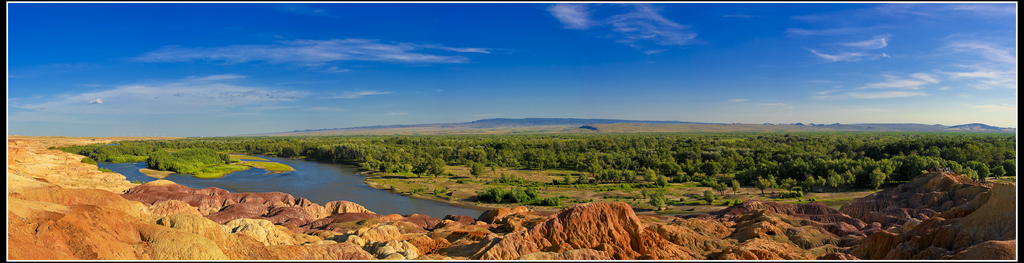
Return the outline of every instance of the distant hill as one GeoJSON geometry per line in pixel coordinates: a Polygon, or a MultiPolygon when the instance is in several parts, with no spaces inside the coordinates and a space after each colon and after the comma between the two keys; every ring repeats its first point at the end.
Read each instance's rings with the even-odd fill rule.
{"type": "Polygon", "coordinates": [[[521,119],[493,118],[461,123],[445,123],[402,125],[386,125],[308,130],[297,130],[289,132],[253,134],[247,136],[296,136],[319,135],[441,135],[464,134],[510,134],[533,133],[637,133],[660,132],[779,132],[802,131],[889,131],[920,132],[986,132],[1015,133],[1017,129],[996,127],[978,123],[952,126],[916,124],[911,123],[895,124],[805,124],[801,123],[787,124],[732,124],[668,121],[623,120],[613,119],[545,118],[527,118],[521,119]]]}

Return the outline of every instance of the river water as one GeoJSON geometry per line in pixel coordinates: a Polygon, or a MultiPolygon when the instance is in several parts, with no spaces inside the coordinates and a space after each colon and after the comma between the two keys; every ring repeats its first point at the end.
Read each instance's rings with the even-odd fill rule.
{"type": "MultiPolygon", "coordinates": [[[[249,192],[284,192],[296,197],[303,197],[321,205],[338,200],[355,202],[378,214],[384,215],[391,214],[423,214],[442,219],[445,215],[465,215],[475,218],[485,210],[456,207],[444,203],[413,198],[370,187],[363,182],[363,176],[359,175],[356,167],[352,166],[263,156],[258,156],[274,162],[286,164],[297,170],[289,172],[269,175],[266,170],[254,168],[229,174],[221,178],[209,179],[199,179],[190,175],[172,174],[164,178],[182,185],[198,189],[212,187],[224,189],[234,193],[249,192]]],[[[124,175],[128,181],[150,182],[156,179],[145,175],[137,170],[147,167],[145,162],[133,163],[113,163],[99,162],[98,166],[124,175]]]]}

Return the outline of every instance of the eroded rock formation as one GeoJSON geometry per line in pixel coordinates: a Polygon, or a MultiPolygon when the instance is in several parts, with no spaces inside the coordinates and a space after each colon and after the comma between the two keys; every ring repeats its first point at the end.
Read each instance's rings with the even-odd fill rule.
{"type": "Polygon", "coordinates": [[[471,215],[450,215],[440,219],[424,215],[378,215],[355,203],[336,201],[321,205],[283,193],[232,193],[218,188],[192,189],[163,179],[137,186],[124,181],[123,176],[95,171],[96,167],[78,162],[82,157],[47,149],[32,140],[8,142],[8,259],[82,260],[99,259],[207,260],[211,259],[256,260],[416,259],[421,260],[509,259],[545,260],[640,259],[849,260],[854,259],[1016,259],[1016,184],[979,185],[952,174],[924,174],[906,184],[859,199],[837,211],[818,203],[802,204],[750,201],[708,214],[681,216],[637,215],[626,203],[594,203],[574,205],[554,214],[533,211],[525,207],[497,208],[475,217],[471,215]]]}

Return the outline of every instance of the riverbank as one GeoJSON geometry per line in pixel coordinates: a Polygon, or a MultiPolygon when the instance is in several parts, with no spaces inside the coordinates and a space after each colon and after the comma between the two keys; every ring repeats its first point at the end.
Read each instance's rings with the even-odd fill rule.
{"type": "Polygon", "coordinates": [[[152,169],[144,168],[143,168],[138,170],[138,171],[147,176],[158,179],[163,179],[170,175],[174,173],[173,171],[161,171],[152,169]]]}
{"type": "Polygon", "coordinates": [[[793,204],[819,201],[834,209],[857,198],[868,195],[878,191],[866,189],[844,192],[806,193],[802,198],[780,198],[777,193],[785,192],[785,189],[767,188],[762,195],[761,190],[753,187],[741,187],[738,192],[731,189],[724,192],[714,191],[715,201],[710,205],[698,198],[711,187],[703,187],[694,182],[684,183],[670,183],[665,187],[656,187],[647,182],[641,181],[625,184],[616,183],[582,184],[565,185],[551,183],[564,181],[565,174],[571,174],[574,179],[581,173],[576,171],[556,170],[531,170],[500,168],[475,176],[470,173],[470,168],[458,166],[446,166],[446,172],[450,172],[452,176],[418,176],[406,173],[395,174],[376,171],[363,171],[364,182],[371,187],[415,198],[446,203],[455,206],[482,209],[523,206],[542,211],[556,211],[577,203],[604,202],[622,202],[628,204],[637,214],[662,215],[673,215],[703,213],[721,210],[733,204],[749,200],[773,201],[793,204]],[[558,197],[562,203],[557,206],[539,206],[514,203],[508,204],[482,203],[476,201],[477,193],[489,187],[499,186],[509,190],[513,185],[530,186],[538,192],[538,198],[558,197]],[[650,200],[643,192],[663,192],[667,202],[663,210],[658,210],[650,204],[650,200]],[[496,183],[503,174],[522,180],[522,183],[504,184],[496,183]]]}

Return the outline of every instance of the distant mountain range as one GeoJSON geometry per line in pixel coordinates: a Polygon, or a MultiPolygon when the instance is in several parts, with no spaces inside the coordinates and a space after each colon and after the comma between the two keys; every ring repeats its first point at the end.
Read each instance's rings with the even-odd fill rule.
{"type": "Polygon", "coordinates": [[[801,123],[785,124],[771,124],[707,123],[697,122],[600,119],[556,118],[527,118],[521,119],[493,118],[461,123],[446,123],[399,125],[385,125],[342,128],[296,130],[289,132],[253,134],[249,136],[280,136],[325,135],[388,134],[436,134],[517,133],[594,133],[665,132],[678,132],[765,131],[895,131],[918,132],[983,132],[1016,133],[1016,128],[1003,128],[977,123],[952,126],[905,123],[897,124],[805,124],[801,123]]]}

